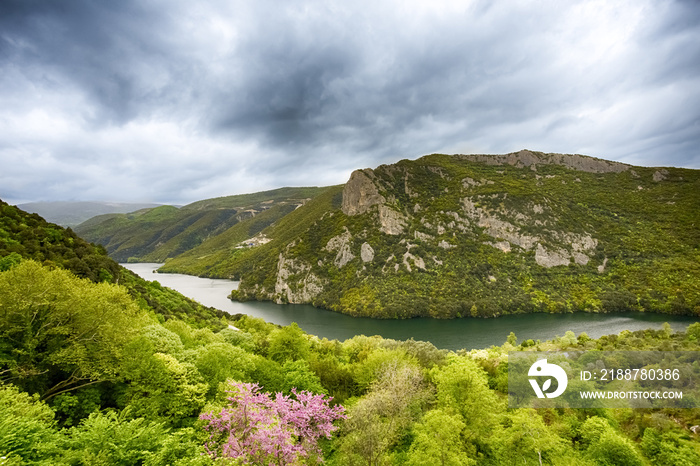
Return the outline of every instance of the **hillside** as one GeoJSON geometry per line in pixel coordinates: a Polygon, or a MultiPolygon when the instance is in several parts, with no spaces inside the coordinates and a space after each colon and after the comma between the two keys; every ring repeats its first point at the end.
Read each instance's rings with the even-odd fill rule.
{"type": "Polygon", "coordinates": [[[135,211],[140,209],[157,207],[157,204],[118,203],[104,202],[90,202],[52,201],[50,202],[35,202],[17,205],[19,208],[30,213],[35,213],[50,222],[66,227],[73,227],[95,216],[116,213],[126,213],[135,211]]]}
{"type": "Polygon", "coordinates": [[[583,156],[524,151],[505,155],[432,155],[354,172],[345,187],[326,192],[260,233],[273,241],[256,247],[236,248],[234,242],[204,251],[206,243],[169,262],[162,270],[217,276],[240,277],[241,283],[233,298],[306,303],[354,315],[388,318],[422,316],[445,318],[469,316],[491,317],[509,313],[635,310],[680,314],[700,314],[700,198],[700,171],[690,169],[637,167],[583,156]]]}
{"type": "Polygon", "coordinates": [[[102,246],[90,244],[70,230],[46,221],[37,214],[31,214],[0,200],[0,272],[10,269],[24,260],[33,260],[49,269],[66,269],[79,278],[98,283],[122,284],[141,307],[160,315],[163,320],[176,319],[185,321],[196,327],[209,327],[217,330],[225,326],[222,319],[226,314],[222,311],[206,307],[172,290],[161,286],[156,282],[148,282],[122,267],[109,257],[102,246]]]}
{"type": "Polygon", "coordinates": [[[104,245],[111,257],[120,262],[134,261],[161,262],[196,247],[207,239],[224,232],[238,223],[265,213],[255,224],[259,225],[256,233],[282,216],[290,212],[320,192],[320,188],[281,188],[276,190],[250,194],[230,196],[196,202],[180,208],[165,206],[140,210],[126,214],[110,214],[94,217],[76,227],[76,232],[89,241],[104,245]]]}

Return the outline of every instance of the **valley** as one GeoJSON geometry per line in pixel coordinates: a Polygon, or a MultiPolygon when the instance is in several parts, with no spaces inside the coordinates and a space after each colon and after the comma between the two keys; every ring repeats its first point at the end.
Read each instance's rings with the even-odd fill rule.
{"type": "Polygon", "coordinates": [[[102,243],[116,260],[165,262],[160,271],[241,280],[233,299],[310,305],[354,316],[390,319],[420,317],[443,319],[502,316],[511,314],[634,311],[693,316],[700,314],[700,198],[700,172],[691,169],[638,167],[579,155],[549,154],[524,150],[506,155],[433,155],[355,171],[345,185],[323,188],[306,188],[303,195],[292,190],[274,198],[273,192],[226,198],[192,204],[179,210],[166,206],[118,217],[96,217],[75,229],[91,241],[102,243]],[[260,209],[242,219],[240,204],[260,209]],[[233,209],[230,199],[236,198],[240,207],[233,209]]]}

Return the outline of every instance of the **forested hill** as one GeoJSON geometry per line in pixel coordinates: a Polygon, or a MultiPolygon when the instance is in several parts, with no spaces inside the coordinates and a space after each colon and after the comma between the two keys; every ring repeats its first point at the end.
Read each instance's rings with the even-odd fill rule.
{"type": "Polygon", "coordinates": [[[507,313],[636,310],[681,314],[700,314],[700,170],[639,167],[582,156],[522,151],[505,155],[432,155],[354,172],[344,187],[330,189],[261,232],[273,241],[256,247],[208,242],[168,262],[163,270],[203,275],[240,277],[241,284],[235,298],[306,303],[354,315],[387,318],[421,316],[444,318],[471,316],[491,317],[507,313]]]}
{"type": "Polygon", "coordinates": [[[46,221],[37,214],[31,214],[0,200],[0,271],[6,270],[17,264],[23,259],[30,259],[50,268],[66,269],[79,278],[84,278],[97,283],[117,283],[126,286],[132,296],[136,298],[140,305],[161,315],[163,319],[174,318],[184,320],[197,327],[206,326],[217,330],[225,326],[223,312],[197,303],[170,289],[161,287],[158,283],[145,281],[121,266],[108,256],[104,247],[88,243],[71,230],[46,221]]]}
{"type": "Polygon", "coordinates": [[[283,188],[258,193],[229,196],[199,201],[179,208],[169,205],[145,209],[126,214],[107,214],[94,217],[75,227],[76,232],[89,241],[104,245],[111,257],[120,262],[134,261],[161,262],[196,247],[207,239],[225,232],[235,225],[243,222],[246,238],[252,237],[281,217],[289,213],[320,193],[323,188],[283,188]]]}
{"type": "MultiPolygon", "coordinates": [[[[176,292],[138,280],[109,260],[102,249],[84,242],[68,231],[0,201],[0,465],[94,465],[201,466],[227,464],[388,464],[415,465],[452,464],[493,466],[507,464],[686,466],[700,464],[697,427],[700,422],[697,364],[686,363],[681,379],[667,380],[659,389],[683,390],[678,408],[657,409],[654,400],[633,400],[636,408],[544,409],[508,409],[510,356],[516,351],[582,352],[655,350],[691,356],[700,341],[700,322],[690,325],[686,332],[674,333],[669,329],[626,332],[594,340],[570,331],[551,342],[527,340],[519,344],[515,333],[500,347],[456,353],[437,349],[428,342],[391,340],[360,335],[340,343],[308,335],[295,325],[280,327],[249,316],[237,316],[234,329],[211,330],[215,326],[194,308],[184,313],[194,326],[161,311],[185,310],[176,292]],[[162,309],[151,308],[148,298],[162,309]]],[[[339,190],[331,188],[305,216],[337,203],[339,190]]],[[[569,365],[568,376],[577,390],[597,390],[598,381],[577,381],[569,365]]],[[[661,360],[628,358],[645,371],[660,370],[661,360]]],[[[652,389],[645,379],[623,386],[636,392],[652,389]]],[[[600,363],[614,368],[627,358],[614,354],[600,363]]],[[[288,235],[302,235],[293,224],[285,224],[288,235]]]]}

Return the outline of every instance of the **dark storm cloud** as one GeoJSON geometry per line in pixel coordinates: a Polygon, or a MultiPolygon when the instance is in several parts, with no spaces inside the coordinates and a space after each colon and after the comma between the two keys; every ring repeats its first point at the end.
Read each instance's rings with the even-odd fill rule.
{"type": "Polygon", "coordinates": [[[0,196],[19,200],[83,198],[186,202],[197,198],[297,184],[343,183],[352,169],[438,152],[506,152],[526,147],[537,150],[580,153],[645,165],[700,166],[700,7],[694,1],[465,2],[206,1],[4,1],[0,6],[0,162],[8,169],[0,175],[0,196]]]}

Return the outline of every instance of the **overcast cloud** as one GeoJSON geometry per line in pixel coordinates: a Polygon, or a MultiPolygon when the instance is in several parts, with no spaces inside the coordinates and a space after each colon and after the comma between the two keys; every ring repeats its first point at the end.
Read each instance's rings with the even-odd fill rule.
{"type": "Polygon", "coordinates": [[[639,165],[700,168],[700,8],[698,1],[633,0],[629,1],[328,1],[44,0],[1,0],[0,5],[0,198],[12,202],[44,200],[102,200],[186,203],[205,198],[289,186],[343,184],[352,170],[434,153],[506,153],[526,148],[548,152],[577,153],[639,165]]]}

